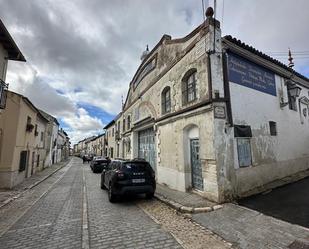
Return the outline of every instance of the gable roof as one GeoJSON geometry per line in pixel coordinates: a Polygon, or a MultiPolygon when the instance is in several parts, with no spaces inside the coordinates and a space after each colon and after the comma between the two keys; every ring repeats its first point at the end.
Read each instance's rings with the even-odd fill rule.
{"type": "Polygon", "coordinates": [[[56,118],[51,115],[47,113],[42,110],[39,110],[39,111],[41,114],[42,115],[47,119],[49,120],[53,120],[59,127],[59,123],[56,118]]]}
{"type": "Polygon", "coordinates": [[[25,58],[18,47],[8,31],[3,23],[0,18],[0,42],[8,53],[8,59],[11,60],[21,61],[26,62],[26,60],[25,58]]]}

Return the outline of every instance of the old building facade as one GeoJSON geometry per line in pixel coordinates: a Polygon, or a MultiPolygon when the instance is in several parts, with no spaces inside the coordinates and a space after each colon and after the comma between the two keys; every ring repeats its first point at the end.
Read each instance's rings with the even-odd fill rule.
{"type": "Polygon", "coordinates": [[[158,183],[164,184],[173,189],[184,191],[192,190],[210,199],[219,202],[241,197],[260,191],[273,181],[309,169],[308,91],[309,80],[281,63],[229,36],[222,38],[219,22],[208,16],[205,22],[183,38],[173,39],[166,34],[151,51],[143,54],[142,61],[131,82],[122,112],[105,127],[108,141],[108,155],[112,158],[120,157],[127,158],[144,158],[149,161],[156,173],[158,183]]]}

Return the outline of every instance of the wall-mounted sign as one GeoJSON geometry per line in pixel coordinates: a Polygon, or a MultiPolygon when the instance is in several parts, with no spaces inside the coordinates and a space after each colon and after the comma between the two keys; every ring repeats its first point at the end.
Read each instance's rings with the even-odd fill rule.
{"type": "Polygon", "coordinates": [[[225,107],[221,106],[215,106],[214,109],[214,117],[217,118],[225,119],[226,117],[225,107]]]}
{"type": "Polygon", "coordinates": [[[233,53],[229,52],[228,55],[228,71],[229,81],[247,87],[266,93],[271,95],[276,96],[276,91],[275,76],[273,72],[246,59],[233,53]]]}

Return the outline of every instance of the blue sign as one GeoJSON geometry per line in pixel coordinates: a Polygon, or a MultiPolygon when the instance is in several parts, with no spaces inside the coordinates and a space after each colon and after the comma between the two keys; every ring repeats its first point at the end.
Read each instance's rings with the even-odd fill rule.
{"type": "Polygon", "coordinates": [[[254,89],[271,95],[276,96],[276,91],[275,76],[273,72],[246,59],[233,53],[229,52],[228,55],[228,69],[229,81],[236,83],[240,85],[254,89]]]}

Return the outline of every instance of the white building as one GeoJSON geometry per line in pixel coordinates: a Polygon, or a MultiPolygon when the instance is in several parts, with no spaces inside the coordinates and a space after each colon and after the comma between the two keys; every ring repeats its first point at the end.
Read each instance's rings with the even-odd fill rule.
{"type": "Polygon", "coordinates": [[[46,154],[45,167],[49,167],[53,164],[58,162],[57,156],[58,152],[57,151],[57,138],[58,136],[59,124],[56,118],[52,116],[41,110],[40,109],[41,114],[47,119],[49,120],[46,131],[44,140],[45,142],[45,147],[47,151],[46,154]]]}

